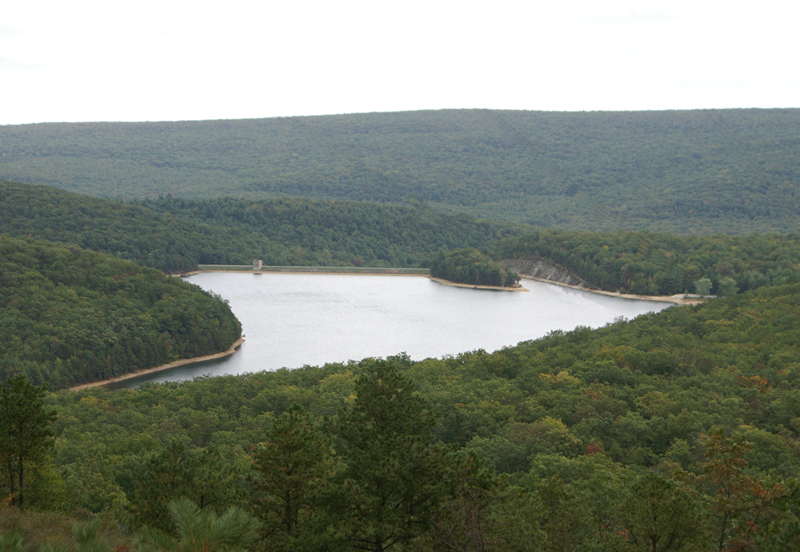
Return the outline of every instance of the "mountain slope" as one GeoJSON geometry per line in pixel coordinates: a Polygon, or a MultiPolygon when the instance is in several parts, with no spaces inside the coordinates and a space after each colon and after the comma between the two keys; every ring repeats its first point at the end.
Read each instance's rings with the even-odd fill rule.
{"type": "Polygon", "coordinates": [[[156,197],[162,194],[195,198],[229,196],[256,198],[282,195],[400,203],[411,194],[447,212],[469,212],[482,217],[572,229],[642,229],[685,234],[775,232],[796,231],[800,209],[800,165],[800,110],[792,109],[696,111],[559,113],[516,111],[454,110],[228,121],[141,123],[44,124],[0,127],[0,177],[26,182],[47,184],[98,196],[128,198],[156,197]]]}

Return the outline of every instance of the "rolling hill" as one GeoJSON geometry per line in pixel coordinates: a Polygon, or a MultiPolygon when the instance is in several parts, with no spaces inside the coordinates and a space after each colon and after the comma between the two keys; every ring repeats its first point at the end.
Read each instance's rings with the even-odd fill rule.
{"type": "Polygon", "coordinates": [[[45,184],[91,195],[123,199],[152,198],[169,194],[177,197],[212,198],[227,196],[252,199],[285,196],[397,203],[414,196],[445,212],[466,212],[485,218],[576,230],[644,230],[684,234],[790,232],[798,229],[800,167],[800,109],[752,109],[744,110],[560,113],[517,111],[453,110],[245,120],[143,123],[36,124],[0,127],[0,177],[21,182],[45,184]]]}

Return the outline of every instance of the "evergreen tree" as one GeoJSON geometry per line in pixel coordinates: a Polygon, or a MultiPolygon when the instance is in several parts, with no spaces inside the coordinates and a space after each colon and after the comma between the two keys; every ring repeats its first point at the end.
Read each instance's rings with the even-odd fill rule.
{"type": "Polygon", "coordinates": [[[400,373],[395,361],[376,360],[356,382],[357,397],[352,410],[341,412],[336,429],[337,443],[346,465],[340,484],[337,509],[343,517],[343,537],[346,543],[355,548],[375,552],[383,552],[410,541],[428,530],[434,513],[448,495],[447,486],[448,455],[444,449],[433,444],[431,430],[435,422],[435,416],[426,410],[423,400],[414,393],[413,383],[400,373]]]}
{"type": "Polygon", "coordinates": [[[221,512],[223,508],[233,503],[236,492],[235,484],[236,474],[233,468],[223,462],[213,448],[201,451],[191,451],[183,444],[174,439],[166,444],[160,453],[150,458],[138,475],[132,506],[134,520],[137,525],[146,525],[172,534],[175,529],[168,514],[171,501],[183,497],[189,497],[202,509],[211,508],[221,512]]]}
{"type": "Polygon", "coordinates": [[[253,453],[253,465],[254,473],[251,478],[254,494],[250,502],[251,509],[263,522],[261,530],[267,550],[274,552],[310,550],[321,550],[325,531],[322,520],[324,516],[319,503],[319,491],[333,470],[330,454],[330,441],[320,430],[312,417],[296,404],[276,420],[268,432],[266,441],[258,446],[253,453]]]}
{"type": "Polygon", "coordinates": [[[229,507],[221,516],[200,507],[184,496],[169,503],[169,515],[173,524],[177,527],[177,534],[174,538],[164,532],[146,527],[139,534],[139,549],[145,551],[192,552],[232,552],[244,550],[250,539],[257,523],[238,507],[229,507]]]}
{"type": "Polygon", "coordinates": [[[0,456],[5,473],[4,481],[12,504],[23,508],[26,483],[26,475],[30,467],[44,458],[53,444],[50,426],[56,417],[56,412],[45,408],[43,398],[47,392],[46,383],[39,387],[34,386],[23,373],[11,376],[5,383],[0,394],[0,456]]]}

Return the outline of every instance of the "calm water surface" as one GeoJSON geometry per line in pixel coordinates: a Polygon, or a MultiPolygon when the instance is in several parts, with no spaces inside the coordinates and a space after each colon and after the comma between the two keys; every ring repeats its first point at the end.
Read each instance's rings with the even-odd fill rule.
{"type": "Polygon", "coordinates": [[[246,341],[237,353],[222,360],[182,367],[125,382],[129,388],[147,381],[157,382],[184,380],[207,374],[219,375],[289,368],[406,353],[415,360],[481,349],[492,351],[527,340],[539,338],[556,329],[568,331],[580,326],[599,327],[621,316],[630,319],[644,313],[660,311],[669,305],[664,303],[614,298],[528,280],[520,282],[530,293],[476,290],[441,285],[426,278],[405,276],[216,273],[204,273],[188,277],[188,281],[225,298],[242,324],[246,341]]]}

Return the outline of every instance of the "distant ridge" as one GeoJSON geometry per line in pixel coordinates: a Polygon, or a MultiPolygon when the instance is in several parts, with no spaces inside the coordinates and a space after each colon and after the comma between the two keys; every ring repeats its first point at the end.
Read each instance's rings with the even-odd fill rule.
{"type": "Polygon", "coordinates": [[[447,212],[469,212],[481,217],[553,227],[596,230],[639,229],[682,234],[776,232],[797,231],[800,198],[800,108],[720,110],[576,113],[516,111],[452,110],[244,120],[141,123],[73,123],[0,126],[0,178],[54,186],[91,195],[128,199],[160,196],[261,198],[271,196],[294,196],[399,203],[412,196],[447,212]]]}

